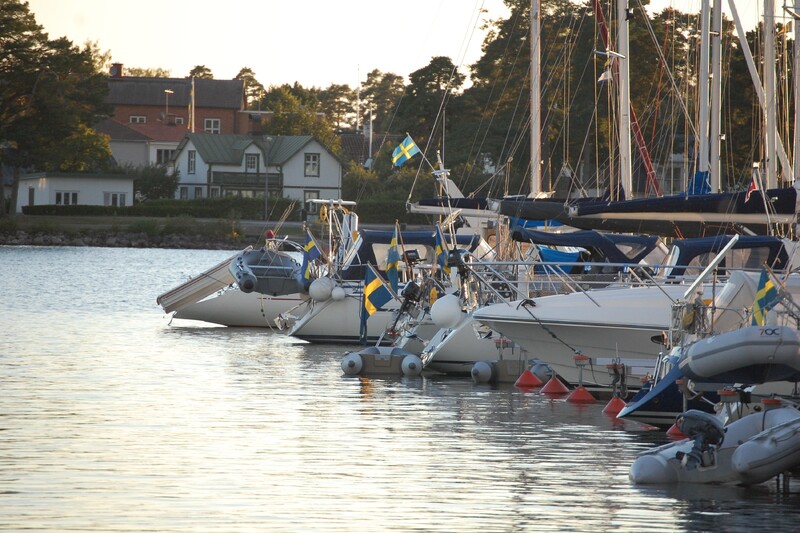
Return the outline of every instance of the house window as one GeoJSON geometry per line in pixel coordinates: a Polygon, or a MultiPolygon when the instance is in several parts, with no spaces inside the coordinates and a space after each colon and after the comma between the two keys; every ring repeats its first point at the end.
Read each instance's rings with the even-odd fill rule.
{"type": "Polygon", "coordinates": [[[142,124],[146,123],[146,116],[136,115],[130,115],[129,118],[129,123],[142,124]]]}
{"type": "Polygon", "coordinates": [[[176,117],[174,118],[176,126],[177,125],[183,125],[184,123],[184,118],[182,117],[176,117]]]}
{"type": "Polygon", "coordinates": [[[188,187],[186,186],[181,186],[179,190],[179,198],[182,200],[188,200],[188,187]]]}
{"type": "Polygon", "coordinates": [[[245,168],[246,172],[258,172],[258,168],[259,158],[258,154],[245,154],[245,168]]]}
{"type": "Polygon", "coordinates": [[[196,168],[196,150],[189,150],[187,153],[188,162],[187,163],[187,174],[195,174],[196,168]]]}
{"type": "Polygon", "coordinates": [[[305,153],[304,177],[319,177],[320,175],[319,164],[320,154],[316,153],[305,153]]]}
{"type": "Polygon", "coordinates": [[[77,205],[78,201],[78,192],[74,192],[56,191],[56,205],[77,205]]]}
{"type": "Polygon", "coordinates": [[[319,194],[320,194],[318,190],[304,190],[304,204],[309,214],[317,215],[318,209],[318,204],[314,203],[308,203],[309,200],[315,199],[319,199],[319,194]]]}
{"type": "Polygon", "coordinates": [[[219,134],[220,132],[220,119],[216,118],[206,118],[204,121],[204,130],[206,133],[219,134]]]}
{"type": "Polygon", "coordinates": [[[165,165],[170,162],[176,150],[164,149],[156,149],[156,164],[161,165],[165,165]]]}
{"type": "Polygon", "coordinates": [[[194,197],[195,199],[199,199],[203,197],[203,188],[201,187],[195,187],[194,190],[194,197]]]}
{"type": "Polygon", "coordinates": [[[213,198],[219,198],[220,196],[220,188],[218,187],[212,187],[210,193],[210,197],[213,198]]]}
{"type": "Polygon", "coordinates": [[[120,193],[104,192],[104,206],[123,207],[126,205],[126,193],[120,193]]]}

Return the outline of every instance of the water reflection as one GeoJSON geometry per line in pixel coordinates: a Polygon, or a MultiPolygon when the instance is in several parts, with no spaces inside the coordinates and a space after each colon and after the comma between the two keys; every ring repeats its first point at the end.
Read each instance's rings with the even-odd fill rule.
{"type": "Polygon", "coordinates": [[[0,326],[7,335],[0,357],[0,491],[0,529],[70,530],[445,531],[544,531],[741,530],[769,519],[775,530],[792,530],[800,514],[796,489],[786,496],[767,484],[752,490],[711,487],[635,487],[628,482],[628,470],[637,453],[665,440],[663,435],[603,415],[601,405],[578,406],[508,386],[494,388],[441,377],[382,379],[343,376],[339,364],[344,349],[336,346],[308,345],[265,330],[171,325],[154,303],[156,295],[231,253],[211,251],[29,248],[0,248],[0,291],[6,296],[0,326]],[[30,290],[30,265],[37,264],[37,290],[30,290]]]}

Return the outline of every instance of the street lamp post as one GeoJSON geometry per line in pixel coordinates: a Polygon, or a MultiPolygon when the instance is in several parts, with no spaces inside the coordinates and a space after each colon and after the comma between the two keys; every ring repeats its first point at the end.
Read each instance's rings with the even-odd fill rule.
{"type": "Polygon", "coordinates": [[[168,113],[169,105],[169,96],[170,94],[174,94],[174,91],[170,89],[166,89],[164,90],[165,96],[165,111],[164,124],[168,124],[168,120],[169,112],[168,113]]]}

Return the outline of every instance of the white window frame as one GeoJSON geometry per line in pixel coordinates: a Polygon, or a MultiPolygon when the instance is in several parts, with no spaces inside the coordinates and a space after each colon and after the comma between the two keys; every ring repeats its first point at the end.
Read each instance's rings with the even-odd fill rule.
{"type": "Polygon", "coordinates": [[[78,191],[56,191],[55,196],[55,205],[78,205],[78,191]]]}
{"type": "Polygon", "coordinates": [[[156,164],[165,165],[169,163],[174,155],[175,151],[174,149],[156,149],[156,164]]]}
{"type": "Polygon", "coordinates": [[[304,177],[320,177],[320,153],[304,153],[304,177]]]}
{"type": "Polygon", "coordinates": [[[221,119],[217,118],[204,118],[204,132],[214,134],[219,134],[221,130],[221,119]]]}
{"type": "Polygon", "coordinates": [[[249,173],[250,172],[259,172],[259,154],[251,153],[247,153],[249,154],[245,154],[245,172],[249,173]]]}
{"type": "Polygon", "coordinates": [[[314,203],[309,203],[308,200],[320,198],[320,190],[304,190],[304,205],[307,210],[308,208],[308,214],[315,215],[318,213],[318,204],[314,203]]]}
{"type": "Polygon", "coordinates": [[[183,125],[184,123],[184,118],[182,117],[174,117],[175,123],[177,125],[183,125]]]}
{"type": "Polygon", "coordinates": [[[194,198],[197,199],[202,199],[203,197],[203,187],[201,186],[195,186],[194,189],[194,198]]]}
{"type": "Polygon", "coordinates": [[[184,200],[188,200],[188,186],[181,186],[179,189],[179,199],[184,200]]]}
{"type": "Polygon", "coordinates": [[[112,192],[103,192],[104,202],[104,206],[119,207],[126,207],[126,193],[112,192]]]}
{"type": "Polygon", "coordinates": [[[196,174],[196,150],[188,150],[187,153],[187,174],[196,174]]]}
{"type": "Polygon", "coordinates": [[[145,124],[147,121],[147,117],[142,115],[130,115],[129,118],[129,123],[141,124],[145,124]]]}

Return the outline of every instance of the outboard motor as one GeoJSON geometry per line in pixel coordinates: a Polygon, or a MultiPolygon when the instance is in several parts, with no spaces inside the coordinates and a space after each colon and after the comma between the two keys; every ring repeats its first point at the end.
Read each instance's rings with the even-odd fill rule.
{"type": "Polygon", "coordinates": [[[699,466],[708,467],[714,464],[713,448],[719,447],[723,441],[725,432],[722,423],[714,416],[705,412],[693,409],[678,416],[676,423],[679,430],[694,441],[691,451],[687,453],[677,451],[676,458],[680,460],[687,470],[693,470],[699,466]]]}

